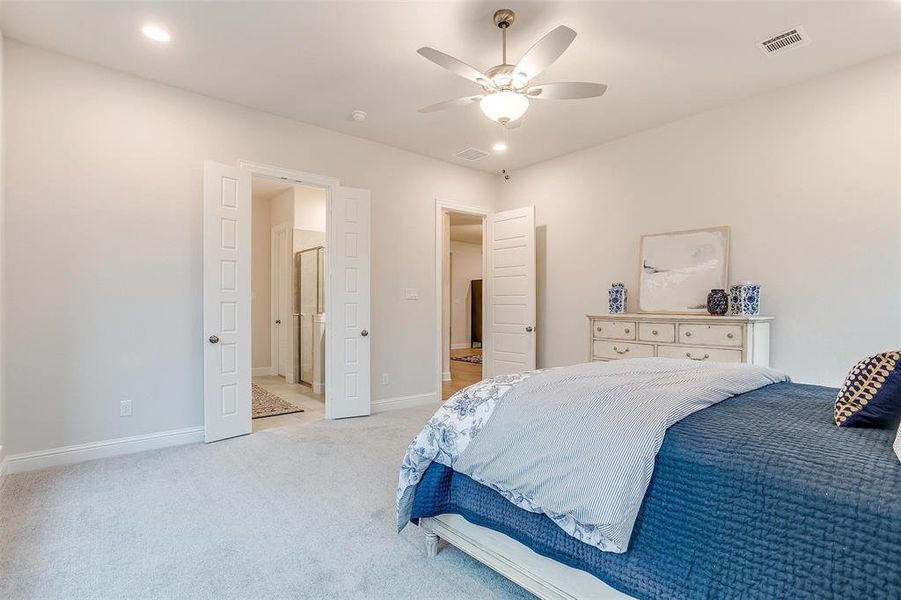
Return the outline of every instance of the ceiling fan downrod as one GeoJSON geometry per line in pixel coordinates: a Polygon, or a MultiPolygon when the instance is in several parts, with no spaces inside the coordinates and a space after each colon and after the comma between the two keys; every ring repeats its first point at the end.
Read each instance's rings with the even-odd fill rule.
{"type": "Polygon", "coordinates": [[[494,13],[493,19],[496,26],[502,30],[502,65],[507,65],[507,48],[506,39],[507,29],[515,22],[515,14],[513,10],[509,9],[500,9],[494,13]]]}

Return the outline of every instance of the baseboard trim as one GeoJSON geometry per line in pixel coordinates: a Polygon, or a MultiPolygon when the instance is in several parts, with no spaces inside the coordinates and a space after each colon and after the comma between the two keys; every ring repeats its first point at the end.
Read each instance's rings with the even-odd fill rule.
{"type": "Polygon", "coordinates": [[[448,372],[443,372],[442,375],[442,381],[451,381],[451,374],[448,370],[448,372]]]}
{"type": "Polygon", "coordinates": [[[3,446],[0,446],[0,489],[2,489],[3,483],[7,474],[7,467],[8,469],[7,461],[3,452],[3,446]]]}
{"type": "Polygon", "coordinates": [[[203,441],[204,427],[200,426],[101,441],[18,454],[8,456],[4,462],[7,474],[12,474],[50,467],[122,455],[203,441]]]}
{"type": "Polygon", "coordinates": [[[451,347],[452,350],[467,349],[471,349],[471,343],[459,343],[457,344],[452,344],[451,347]]]}
{"type": "Polygon", "coordinates": [[[325,390],[325,388],[322,382],[316,382],[314,381],[311,386],[312,390],[313,393],[319,395],[319,394],[323,394],[325,390]]]}
{"type": "Polygon", "coordinates": [[[274,375],[273,370],[271,366],[262,367],[252,368],[252,376],[261,376],[274,375]]]}
{"type": "Polygon", "coordinates": [[[371,411],[373,414],[387,411],[414,407],[429,404],[437,404],[437,397],[433,391],[428,393],[418,394],[372,401],[371,406],[371,411]]]}

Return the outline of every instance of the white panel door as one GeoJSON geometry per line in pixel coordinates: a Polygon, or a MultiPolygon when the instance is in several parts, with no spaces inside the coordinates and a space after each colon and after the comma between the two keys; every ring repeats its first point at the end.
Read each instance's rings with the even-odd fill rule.
{"type": "Polygon", "coordinates": [[[370,191],[337,186],[333,191],[327,227],[328,235],[326,258],[326,271],[330,283],[326,298],[327,314],[326,417],[332,419],[366,415],[370,414],[370,218],[370,191]]]}
{"type": "Polygon", "coordinates": [[[536,307],[536,252],[534,214],[534,207],[530,206],[487,216],[487,264],[486,291],[488,300],[485,333],[485,377],[536,369],[536,342],[535,335],[536,307]]]}
{"type": "Polygon", "coordinates": [[[251,176],[249,172],[210,161],[204,161],[203,207],[203,320],[205,441],[210,441],[251,433],[251,327],[250,323],[251,249],[251,176]]]}
{"type": "Polygon", "coordinates": [[[273,324],[272,337],[273,367],[277,375],[284,377],[290,383],[294,383],[292,366],[290,337],[292,320],[292,290],[291,257],[293,244],[289,234],[289,225],[282,223],[272,228],[272,283],[271,287],[272,303],[272,318],[273,324]]]}

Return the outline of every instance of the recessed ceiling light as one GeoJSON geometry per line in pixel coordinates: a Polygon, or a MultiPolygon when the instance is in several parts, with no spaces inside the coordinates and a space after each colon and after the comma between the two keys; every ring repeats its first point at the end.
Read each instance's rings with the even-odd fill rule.
{"type": "Polygon", "coordinates": [[[492,148],[495,152],[503,152],[507,150],[508,148],[506,144],[502,143],[498,143],[494,144],[492,148]]]}
{"type": "Polygon", "coordinates": [[[158,42],[169,42],[171,39],[171,35],[164,29],[155,25],[147,25],[142,28],[142,33],[147,37],[158,42]]]}

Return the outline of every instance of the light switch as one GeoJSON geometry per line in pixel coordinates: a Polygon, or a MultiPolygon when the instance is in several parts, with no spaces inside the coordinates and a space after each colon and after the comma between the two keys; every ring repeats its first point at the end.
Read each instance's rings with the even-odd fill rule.
{"type": "Polygon", "coordinates": [[[412,300],[418,300],[419,294],[418,288],[405,288],[405,299],[412,300]]]}

